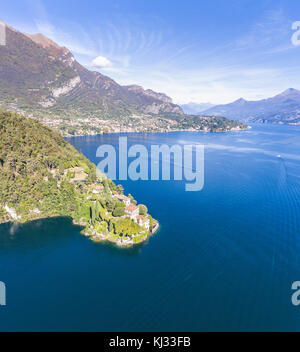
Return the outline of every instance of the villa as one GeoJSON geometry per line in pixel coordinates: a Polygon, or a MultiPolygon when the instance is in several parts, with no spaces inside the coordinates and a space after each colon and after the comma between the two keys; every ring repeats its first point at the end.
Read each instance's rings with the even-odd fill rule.
{"type": "Polygon", "coordinates": [[[66,177],[68,173],[71,173],[72,175],[71,179],[70,177],[70,182],[72,183],[85,182],[88,176],[88,174],[84,172],[84,168],[82,167],[73,167],[75,168],[70,168],[64,171],[64,174],[66,177]]]}
{"type": "Polygon", "coordinates": [[[97,194],[98,194],[104,191],[104,186],[100,185],[95,185],[93,188],[92,193],[97,194]]]}
{"type": "Polygon", "coordinates": [[[131,202],[131,199],[130,198],[125,196],[126,195],[116,195],[115,197],[119,200],[123,202],[124,203],[126,207],[130,206],[131,202]]]}
{"type": "Polygon", "coordinates": [[[139,216],[139,207],[133,204],[131,204],[125,208],[125,213],[130,216],[130,218],[134,220],[135,221],[136,221],[138,216],[139,216]]]}
{"type": "Polygon", "coordinates": [[[137,217],[137,221],[138,225],[145,228],[149,231],[150,229],[150,220],[146,217],[138,215],[137,217]]]}
{"type": "Polygon", "coordinates": [[[85,182],[87,177],[89,176],[84,172],[81,173],[75,174],[76,175],[72,178],[70,180],[71,183],[85,182]]]}
{"type": "Polygon", "coordinates": [[[72,173],[76,173],[74,174],[84,172],[84,168],[82,167],[74,167],[72,168],[67,169],[64,171],[64,175],[66,176],[68,172],[72,173]]]}

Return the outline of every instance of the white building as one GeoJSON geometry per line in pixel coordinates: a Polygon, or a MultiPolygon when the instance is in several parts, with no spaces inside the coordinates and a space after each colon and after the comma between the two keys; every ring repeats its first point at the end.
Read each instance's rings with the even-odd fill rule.
{"type": "Polygon", "coordinates": [[[93,187],[92,193],[97,194],[98,194],[104,191],[104,186],[100,185],[97,185],[93,187]]]}
{"type": "Polygon", "coordinates": [[[137,221],[138,225],[145,228],[149,231],[150,229],[150,220],[146,217],[138,215],[137,217],[137,221]]]}
{"type": "Polygon", "coordinates": [[[137,221],[137,217],[139,216],[139,207],[133,204],[131,204],[125,208],[125,213],[130,216],[130,218],[134,220],[135,221],[137,221]]]}
{"type": "Polygon", "coordinates": [[[131,203],[131,202],[130,198],[125,196],[126,195],[116,195],[115,197],[124,203],[126,206],[127,208],[131,203]]]}

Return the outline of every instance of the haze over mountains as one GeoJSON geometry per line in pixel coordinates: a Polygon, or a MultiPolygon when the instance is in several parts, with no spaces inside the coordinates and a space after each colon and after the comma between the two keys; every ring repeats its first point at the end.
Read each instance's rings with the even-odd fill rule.
{"type": "Polygon", "coordinates": [[[189,102],[191,103],[183,104],[182,103],[181,107],[186,114],[199,114],[206,110],[211,108],[215,106],[214,104],[208,103],[197,103],[189,102]]]}
{"type": "Polygon", "coordinates": [[[248,122],[273,123],[286,124],[300,124],[300,91],[292,88],[290,88],[271,98],[255,101],[248,101],[242,98],[239,99],[229,104],[215,106],[204,111],[203,114],[208,115],[221,116],[230,118],[247,123],[248,122]]]}

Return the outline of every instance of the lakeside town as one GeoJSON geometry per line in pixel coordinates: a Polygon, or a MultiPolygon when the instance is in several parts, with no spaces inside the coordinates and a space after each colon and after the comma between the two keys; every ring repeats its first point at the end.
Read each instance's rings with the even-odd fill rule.
{"type": "MultiPolygon", "coordinates": [[[[250,127],[232,120],[221,117],[212,116],[165,114],[157,115],[141,113],[137,114],[132,114],[128,116],[104,118],[92,113],[88,113],[76,118],[68,115],[66,116],[58,115],[50,111],[40,111],[36,112],[26,111],[18,108],[16,104],[9,104],[9,110],[19,114],[39,121],[43,124],[57,131],[64,137],[83,136],[110,133],[130,132],[137,133],[171,132],[178,131],[221,132],[238,131],[250,128],[250,127]]],[[[6,103],[2,106],[7,108],[6,103]]]]}
{"type": "MultiPolygon", "coordinates": [[[[93,116],[75,119],[51,117],[48,116],[39,118],[41,122],[49,127],[59,131],[64,137],[80,136],[101,134],[110,133],[130,132],[139,133],[186,131],[195,132],[193,131],[208,132],[217,132],[238,131],[250,128],[248,126],[237,124],[233,125],[223,118],[219,118],[220,120],[215,121],[217,118],[209,116],[197,116],[197,122],[185,121],[184,123],[180,120],[169,118],[163,116],[143,115],[131,115],[130,117],[119,119],[103,119],[93,116]]],[[[33,118],[33,114],[29,116],[33,118]]]]}
{"type": "Polygon", "coordinates": [[[176,127],[177,123],[164,118],[154,118],[151,116],[145,116],[133,115],[125,119],[120,120],[112,119],[103,119],[95,117],[72,119],[51,118],[47,117],[40,119],[41,122],[51,128],[58,130],[64,137],[102,134],[107,133],[130,132],[167,132],[172,130],[176,127]]]}

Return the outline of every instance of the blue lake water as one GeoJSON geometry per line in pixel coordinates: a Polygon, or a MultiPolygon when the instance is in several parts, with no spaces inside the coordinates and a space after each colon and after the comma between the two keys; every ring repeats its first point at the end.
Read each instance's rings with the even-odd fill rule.
{"type": "MultiPolygon", "coordinates": [[[[189,144],[196,143],[205,145],[205,186],[201,192],[185,192],[184,181],[121,181],[126,193],[132,193],[138,201],[147,205],[151,214],[160,221],[161,229],[148,243],[129,249],[117,249],[111,245],[95,244],[79,234],[80,228],[72,225],[69,219],[50,219],[19,226],[7,224],[0,226],[0,280],[7,285],[7,306],[0,308],[0,331],[210,331],[300,331],[300,308],[291,304],[291,283],[300,279],[300,127],[263,125],[253,125],[251,130],[231,133],[209,134],[184,132],[147,134],[121,134],[128,137],[129,144],[142,144],[148,147],[152,144],[189,144]]],[[[70,142],[96,164],[96,148],[103,143],[118,145],[118,134],[71,138],[70,142]]]]}

